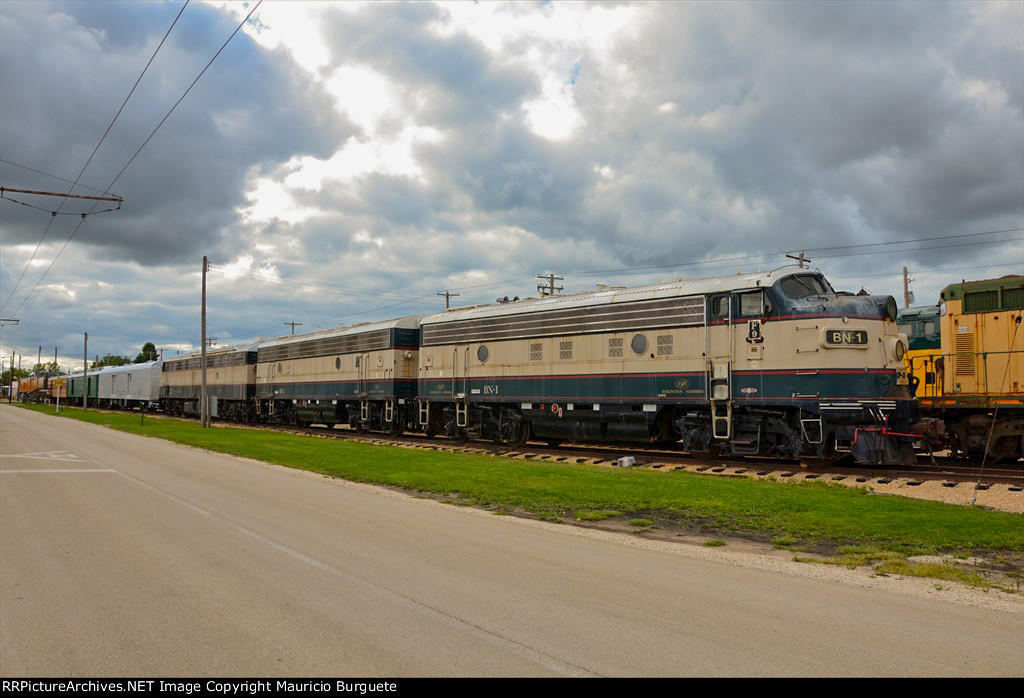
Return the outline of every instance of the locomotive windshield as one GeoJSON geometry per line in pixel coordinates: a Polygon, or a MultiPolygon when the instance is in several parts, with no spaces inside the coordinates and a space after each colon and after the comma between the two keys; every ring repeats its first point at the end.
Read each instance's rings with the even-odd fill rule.
{"type": "Polygon", "coordinates": [[[816,274],[806,274],[793,276],[783,279],[780,283],[781,289],[786,296],[792,299],[797,299],[809,296],[819,296],[834,293],[824,278],[816,274]]]}

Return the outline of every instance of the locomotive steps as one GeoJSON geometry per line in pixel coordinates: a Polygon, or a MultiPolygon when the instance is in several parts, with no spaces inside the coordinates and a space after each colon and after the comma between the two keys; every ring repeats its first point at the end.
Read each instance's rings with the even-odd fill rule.
{"type": "MultiPolygon", "coordinates": [[[[762,475],[750,465],[696,472],[700,464],[666,467],[615,468],[608,464],[577,463],[538,458],[508,458],[468,451],[467,447],[436,443],[433,448],[399,447],[339,439],[317,438],[271,430],[230,427],[203,429],[195,422],[166,418],[141,420],[135,415],[65,409],[61,414],[125,431],[354,481],[382,485],[456,504],[545,520],[634,531],[637,535],[683,541],[723,541],[729,546],[751,544],[788,551],[780,554],[853,565],[864,564],[880,573],[921,574],[1014,590],[1024,566],[1024,515],[894,496],[871,496],[888,488],[921,491],[930,483],[864,483],[831,481],[825,475],[808,480],[806,471],[787,477],[773,469],[762,475]],[[951,555],[982,560],[967,574],[957,565],[930,565],[913,559],[919,556],[951,555]],[[1000,568],[999,577],[986,568],[1000,568]]],[[[948,489],[936,482],[939,489],[981,498],[1004,484],[979,492],[964,483],[948,489]]],[[[52,406],[24,406],[51,415],[52,406]]]]}

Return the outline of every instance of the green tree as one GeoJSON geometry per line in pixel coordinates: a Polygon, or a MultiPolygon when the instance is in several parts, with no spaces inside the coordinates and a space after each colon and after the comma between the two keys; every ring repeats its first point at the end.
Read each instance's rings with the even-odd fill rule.
{"type": "MultiPolygon", "coordinates": [[[[7,387],[11,381],[11,369],[5,369],[0,376],[0,384],[7,387]]],[[[30,372],[22,369],[14,368],[14,379],[16,380],[28,376],[30,372]]]]}
{"type": "Polygon", "coordinates": [[[61,369],[56,362],[51,361],[51,362],[40,363],[35,365],[32,369],[31,373],[44,373],[48,375],[65,375],[67,372],[61,369]]]}
{"type": "Polygon", "coordinates": [[[101,359],[92,363],[92,368],[100,368],[106,366],[122,366],[130,363],[129,357],[124,357],[112,355],[106,355],[101,359]]]}
{"type": "Polygon", "coordinates": [[[140,353],[138,354],[133,363],[140,363],[154,361],[158,359],[158,352],[154,343],[148,342],[143,345],[140,353]]]}

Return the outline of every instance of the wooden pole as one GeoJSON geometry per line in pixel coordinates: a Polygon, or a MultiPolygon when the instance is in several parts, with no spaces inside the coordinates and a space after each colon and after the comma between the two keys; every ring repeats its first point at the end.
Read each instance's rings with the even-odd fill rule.
{"type": "Polygon", "coordinates": [[[201,426],[206,427],[209,425],[207,383],[207,360],[206,356],[207,352],[206,331],[206,278],[208,267],[208,257],[204,256],[202,262],[202,297],[201,320],[201,381],[200,412],[201,426]]]}

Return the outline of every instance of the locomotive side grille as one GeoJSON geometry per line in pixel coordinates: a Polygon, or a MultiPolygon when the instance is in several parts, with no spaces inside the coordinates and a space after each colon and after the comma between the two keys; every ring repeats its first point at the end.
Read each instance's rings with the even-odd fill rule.
{"type": "Polygon", "coordinates": [[[386,329],[358,334],[316,339],[258,349],[258,359],[259,363],[323,356],[379,350],[389,348],[391,335],[390,330],[386,329]]]}
{"type": "Polygon", "coordinates": [[[623,358],[623,338],[610,338],[608,341],[608,358],[623,358]]]}
{"type": "Polygon", "coordinates": [[[673,335],[657,335],[657,356],[669,356],[673,354],[673,335]]]}
{"type": "Polygon", "coordinates": [[[542,361],[542,343],[530,343],[530,361],[542,361]]]}
{"type": "Polygon", "coordinates": [[[975,376],[975,337],[973,333],[963,333],[954,335],[954,369],[955,375],[968,376],[975,376]]]}
{"type": "Polygon", "coordinates": [[[1003,306],[1007,309],[1024,309],[1024,288],[1009,288],[1003,290],[1003,306]]]}
{"type": "MultiPolygon", "coordinates": [[[[247,352],[240,351],[207,356],[207,368],[215,368],[237,366],[242,366],[247,364],[247,352]]],[[[194,357],[194,358],[166,361],[162,370],[170,372],[175,371],[198,370],[202,368],[202,357],[194,357]]]]}
{"type": "Polygon", "coordinates": [[[559,346],[560,352],[560,360],[571,360],[573,357],[573,341],[561,341],[559,346]]]}
{"type": "Polygon", "coordinates": [[[999,294],[997,290],[970,292],[964,294],[963,307],[964,312],[976,312],[993,311],[999,309],[999,294]]]}
{"type": "Polygon", "coordinates": [[[428,345],[601,332],[626,331],[653,328],[703,324],[704,318],[704,297],[687,297],[663,300],[643,301],[511,315],[498,317],[423,325],[423,344],[428,345]]]}

